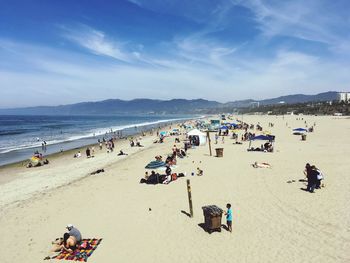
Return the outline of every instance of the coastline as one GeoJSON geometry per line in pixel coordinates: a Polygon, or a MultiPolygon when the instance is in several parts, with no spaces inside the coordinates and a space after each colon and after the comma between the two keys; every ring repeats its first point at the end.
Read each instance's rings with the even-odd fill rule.
{"type": "MultiPolygon", "coordinates": [[[[157,138],[156,133],[158,129],[170,130],[171,127],[174,127],[186,121],[192,121],[197,118],[192,119],[169,121],[160,124],[156,127],[152,127],[140,131],[134,134],[130,134],[122,138],[116,138],[114,142],[116,147],[112,153],[108,153],[104,144],[103,149],[99,151],[99,144],[98,142],[67,150],[50,154],[44,156],[44,159],[48,159],[50,164],[38,167],[26,168],[27,160],[0,166],[0,191],[8,193],[0,198],[0,211],[6,208],[41,194],[80,180],[88,176],[96,170],[107,167],[139,152],[153,146],[154,139],[157,138]],[[53,182],[46,180],[45,186],[36,174],[40,174],[42,179],[45,179],[45,174],[50,173],[58,167],[63,165],[66,162],[71,165],[75,161],[76,163],[83,160],[92,160],[88,167],[72,178],[66,177],[61,180],[53,182]],[[135,147],[130,147],[129,142],[129,138],[138,138],[144,146],[143,148],[135,147]],[[95,157],[87,159],[85,155],[85,151],[87,147],[95,147],[95,157]],[[21,180],[30,173],[33,181],[34,182],[28,182],[27,186],[23,188],[23,184],[21,180]],[[128,156],[116,156],[120,149],[128,153],[128,156]],[[73,158],[74,154],[79,151],[83,154],[81,158],[73,158]],[[8,199],[10,191],[13,196],[18,196],[8,199]],[[97,158],[99,158],[99,162],[93,163],[97,158]],[[2,189],[6,184],[7,188],[2,189]],[[18,192],[19,188],[23,190],[18,192]],[[149,134],[152,130],[153,134],[149,134]],[[96,165],[100,165],[99,169],[96,165]],[[144,132],[145,136],[142,135],[144,132]]],[[[79,168],[77,167],[73,165],[74,168],[79,168]]]]}
{"type": "Polygon", "coordinates": [[[114,126],[110,128],[103,128],[95,127],[96,134],[92,130],[89,135],[73,136],[59,142],[51,143],[48,140],[47,151],[43,152],[41,145],[35,145],[3,152],[0,153],[0,167],[12,164],[22,163],[29,159],[35,151],[42,152],[44,155],[49,156],[64,151],[78,149],[86,146],[95,144],[99,138],[101,140],[105,137],[115,137],[115,132],[121,132],[123,138],[133,136],[154,129],[158,129],[172,123],[176,123],[183,122],[190,119],[195,119],[202,118],[199,116],[166,116],[170,119],[162,119],[137,123],[131,123],[118,126],[114,126]],[[105,132],[101,132],[102,129],[105,132]]]}

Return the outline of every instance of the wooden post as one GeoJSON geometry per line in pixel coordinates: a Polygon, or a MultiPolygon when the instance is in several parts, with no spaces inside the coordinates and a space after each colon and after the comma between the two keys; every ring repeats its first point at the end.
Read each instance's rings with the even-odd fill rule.
{"type": "Polygon", "coordinates": [[[207,135],[209,146],[210,156],[212,156],[211,142],[210,138],[209,131],[207,131],[207,135]]]}
{"type": "Polygon", "coordinates": [[[187,186],[188,198],[189,202],[190,214],[191,219],[193,216],[193,210],[192,199],[191,192],[190,179],[187,179],[187,186]]]}

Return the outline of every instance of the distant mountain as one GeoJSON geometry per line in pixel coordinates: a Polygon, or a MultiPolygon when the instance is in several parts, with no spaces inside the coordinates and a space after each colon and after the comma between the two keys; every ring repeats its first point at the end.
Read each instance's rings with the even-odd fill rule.
{"type": "Polygon", "coordinates": [[[314,95],[308,95],[300,94],[284,96],[279,97],[271,99],[267,99],[260,101],[261,104],[266,105],[276,104],[282,102],[287,103],[285,104],[302,103],[308,102],[325,101],[329,101],[336,100],[338,96],[338,92],[332,91],[328,91],[330,92],[321,93],[314,95]]]}
{"type": "Polygon", "coordinates": [[[116,99],[110,99],[108,100],[93,102],[86,102],[68,105],[52,106],[43,106],[22,108],[6,109],[0,109],[0,114],[5,115],[91,115],[114,114],[126,114],[130,113],[135,114],[183,114],[190,113],[195,114],[207,109],[220,107],[221,103],[217,102],[200,99],[193,100],[177,99],[169,100],[165,101],[161,100],[143,99],[138,99],[127,101],[116,99]]]}
{"type": "Polygon", "coordinates": [[[270,105],[277,104],[282,102],[286,104],[336,100],[339,92],[331,91],[314,95],[308,95],[300,94],[277,97],[277,98],[261,100],[251,100],[253,99],[235,101],[226,103],[222,103],[201,99],[188,100],[184,99],[161,100],[143,99],[136,99],[128,101],[116,99],[112,99],[95,102],[85,102],[67,105],[51,106],[43,106],[22,108],[6,109],[0,109],[0,115],[91,115],[114,114],[199,114],[209,112],[220,112],[220,110],[227,110],[235,108],[246,108],[258,103],[261,105],[270,105]]]}
{"type": "Polygon", "coordinates": [[[293,95],[281,96],[276,98],[260,100],[244,100],[236,101],[225,103],[226,107],[230,106],[231,107],[242,108],[249,107],[253,105],[253,103],[259,103],[259,105],[270,105],[282,103],[289,104],[299,103],[312,102],[330,101],[337,100],[338,96],[338,92],[334,91],[330,91],[328,92],[320,93],[315,95],[311,95],[297,94],[293,95]]]}

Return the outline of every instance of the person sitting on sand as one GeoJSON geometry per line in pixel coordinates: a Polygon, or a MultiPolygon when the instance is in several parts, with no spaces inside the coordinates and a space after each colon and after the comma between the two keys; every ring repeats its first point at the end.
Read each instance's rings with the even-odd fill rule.
{"type": "Polygon", "coordinates": [[[198,166],[197,169],[197,176],[202,176],[203,174],[203,170],[201,170],[198,166]]]}
{"type": "Polygon", "coordinates": [[[74,153],[74,158],[80,158],[81,157],[81,153],[79,150],[75,155],[74,153]]]}
{"type": "Polygon", "coordinates": [[[155,156],[155,159],[158,161],[162,161],[162,156],[158,155],[159,156],[155,156]]]}
{"type": "Polygon", "coordinates": [[[262,162],[264,163],[259,163],[255,162],[255,163],[251,165],[255,168],[271,168],[271,165],[268,163],[262,162]]]}
{"type": "Polygon", "coordinates": [[[69,233],[65,233],[63,237],[63,241],[61,246],[60,247],[61,250],[63,251],[67,251],[69,253],[73,253],[77,247],[77,241],[75,237],[70,235],[69,233]]]}
{"type": "MultiPolygon", "coordinates": [[[[69,232],[64,234],[62,238],[58,238],[54,241],[52,242],[53,246],[53,247],[50,252],[50,253],[55,252],[68,251],[66,252],[73,253],[77,246],[81,243],[82,239],[80,231],[73,226],[74,225],[69,224],[66,228],[70,231],[69,232]]],[[[52,257],[48,256],[43,259],[45,260],[52,259],[50,258],[52,257]]]]}
{"type": "Polygon", "coordinates": [[[163,184],[168,184],[170,183],[172,179],[171,174],[171,169],[169,165],[166,166],[166,172],[165,170],[166,174],[166,177],[164,181],[163,180],[163,184]]]}
{"type": "Polygon", "coordinates": [[[71,224],[68,224],[66,227],[69,232],[70,235],[75,237],[75,238],[78,244],[79,243],[80,243],[82,239],[82,236],[80,231],[71,224]]]}

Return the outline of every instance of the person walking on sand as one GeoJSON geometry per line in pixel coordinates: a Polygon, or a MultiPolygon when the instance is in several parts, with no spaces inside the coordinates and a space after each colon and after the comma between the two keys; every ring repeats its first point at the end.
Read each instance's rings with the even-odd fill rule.
{"type": "Polygon", "coordinates": [[[233,216],[232,213],[231,204],[229,203],[226,205],[227,211],[225,212],[226,218],[228,231],[231,232],[232,232],[232,220],[233,216]]]}

